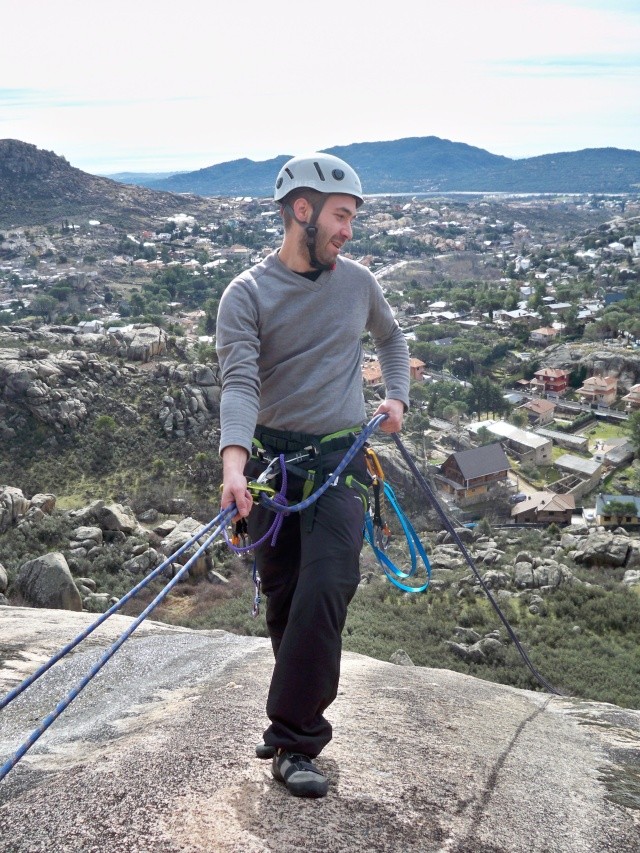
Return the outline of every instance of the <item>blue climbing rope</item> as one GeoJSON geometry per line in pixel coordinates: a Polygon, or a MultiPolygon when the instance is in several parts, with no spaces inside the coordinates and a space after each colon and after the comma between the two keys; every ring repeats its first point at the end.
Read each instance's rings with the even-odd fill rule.
{"type": "Polygon", "coordinates": [[[132,598],[153,580],[170,566],[187,550],[215,525],[219,523],[222,516],[222,512],[202,528],[140,582],[65,646],[48,661],[41,666],[21,683],[0,700],[0,711],[4,708],[55,664],[65,656],[132,598]]]}
{"type": "Polygon", "coordinates": [[[411,568],[406,572],[401,570],[392,562],[383,549],[376,544],[373,519],[368,513],[365,518],[365,537],[384,571],[389,581],[400,590],[410,593],[417,593],[425,591],[429,586],[431,574],[430,563],[421,541],[412,525],[399,505],[391,486],[385,480],[384,485],[384,494],[395,513],[402,528],[407,542],[411,564],[411,568]],[[418,585],[403,582],[403,580],[414,577],[419,567],[418,557],[424,567],[426,574],[426,580],[418,585]]]}
{"type": "MultiPolygon", "coordinates": [[[[195,563],[223,529],[237,511],[235,503],[222,512],[199,533],[198,537],[202,536],[205,530],[209,530],[217,522],[217,527],[189,559],[176,573],[163,589],[144,610],[106,651],[83,678],[39,725],[21,745],[11,758],[3,764],[0,770],[0,782],[2,780],[50,726],[80,693],[115,653],[195,563]]],[[[188,543],[176,552],[171,561],[188,547],[188,543]]],[[[23,690],[18,690],[17,694],[23,690]]]]}
{"type": "MultiPolygon", "coordinates": [[[[37,670],[0,700],[0,711],[4,708],[72,650],[140,591],[169,567],[187,550],[213,529],[213,531],[145,609],[104,653],[89,671],[19,747],[13,756],[0,767],[0,782],[78,695],[147,617],[161,602],[218,536],[225,531],[228,524],[238,511],[234,502],[204,526],[130,591],[37,670]]],[[[282,494],[273,499],[262,493],[261,502],[278,514],[279,521],[283,513],[301,512],[315,502],[329,488],[335,484],[342,473],[371,435],[388,416],[381,414],[373,418],[363,429],[336,468],[321,487],[305,500],[292,506],[287,505],[282,494]]],[[[427,557],[415,532],[399,507],[391,489],[385,483],[385,493],[394,507],[407,537],[411,556],[412,566],[410,571],[405,573],[398,570],[374,544],[374,548],[388,577],[400,588],[418,592],[418,588],[404,585],[397,579],[410,577],[415,573],[417,565],[416,554],[420,555],[429,576],[430,570],[427,557]]],[[[281,466],[286,473],[286,467],[280,459],[281,466]]],[[[428,581],[420,589],[426,589],[428,581]]]]}

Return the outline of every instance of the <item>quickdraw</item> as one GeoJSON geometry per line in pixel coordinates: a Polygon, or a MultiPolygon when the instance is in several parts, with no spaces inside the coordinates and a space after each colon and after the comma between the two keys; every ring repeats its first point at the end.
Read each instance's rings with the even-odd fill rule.
{"type": "Polygon", "coordinates": [[[374,541],[377,547],[383,551],[386,549],[391,539],[391,531],[387,523],[383,520],[381,512],[381,493],[384,489],[385,481],[384,474],[380,463],[376,453],[372,448],[368,447],[364,449],[367,467],[372,480],[371,486],[373,493],[373,519],[374,541]]]}

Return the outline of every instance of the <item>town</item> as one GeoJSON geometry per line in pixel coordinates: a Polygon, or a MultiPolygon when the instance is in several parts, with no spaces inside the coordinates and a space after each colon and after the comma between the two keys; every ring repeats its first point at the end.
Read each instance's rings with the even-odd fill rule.
{"type": "MultiPolygon", "coordinates": [[[[594,523],[605,526],[636,525],[640,516],[640,473],[634,466],[633,414],[640,406],[640,200],[627,196],[507,196],[486,194],[437,196],[370,197],[358,217],[347,254],[375,272],[408,340],[412,358],[412,408],[406,428],[443,498],[462,522],[478,520],[488,504],[513,524],[594,523]]],[[[242,198],[212,200],[217,214],[205,223],[186,211],[134,231],[103,223],[98,219],[0,231],[0,329],[43,328],[79,336],[121,336],[126,330],[148,325],[159,328],[178,353],[205,364],[215,358],[215,320],[219,298],[231,277],[278,246],[283,226],[271,200],[242,198]]],[[[364,341],[363,379],[367,395],[375,395],[382,377],[368,342],[364,341]]]]}

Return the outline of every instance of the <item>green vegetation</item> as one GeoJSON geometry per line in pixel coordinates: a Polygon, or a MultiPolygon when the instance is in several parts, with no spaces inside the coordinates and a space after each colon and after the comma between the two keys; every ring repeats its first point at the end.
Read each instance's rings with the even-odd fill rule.
{"type": "MultiPolygon", "coordinates": [[[[486,596],[475,594],[469,587],[462,597],[454,588],[433,590],[417,595],[402,594],[380,577],[360,588],[351,605],[343,635],[344,649],[387,661],[401,647],[416,665],[450,669],[494,682],[532,690],[542,689],[523,661],[486,596]],[[453,630],[458,626],[470,628],[482,635],[498,630],[506,649],[502,660],[479,664],[464,662],[450,651],[447,641],[459,641],[453,630]]],[[[570,585],[545,593],[543,615],[531,614],[528,604],[530,594],[500,602],[502,609],[531,660],[542,676],[561,692],[596,701],[610,702],[625,707],[640,708],[640,683],[636,676],[640,666],[640,595],[609,580],[605,586],[570,585]]],[[[181,588],[177,607],[163,607],[156,618],[198,629],[218,628],[241,634],[267,636],[263,613],[256,619],[251,618],[252,589],[249,564],[236,562],[229,589],[203,584],[181,588]]],[[[362,557],[366,565],[372,565],[372,556],[366,550],[362,557]]],[[[140,612],[141,602],[129,611],[140,612]]]]}

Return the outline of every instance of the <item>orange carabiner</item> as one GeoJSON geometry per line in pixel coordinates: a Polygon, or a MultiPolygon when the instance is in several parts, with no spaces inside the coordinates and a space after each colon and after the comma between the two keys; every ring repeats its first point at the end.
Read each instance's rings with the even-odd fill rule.
{"type": "Polygon", "coordinates": [[[365,447],[365,455],[367,467],[370,474],[373,478],[384,482],[384,475],[378,458],[374,450],[369,447],[365,447]]]}

